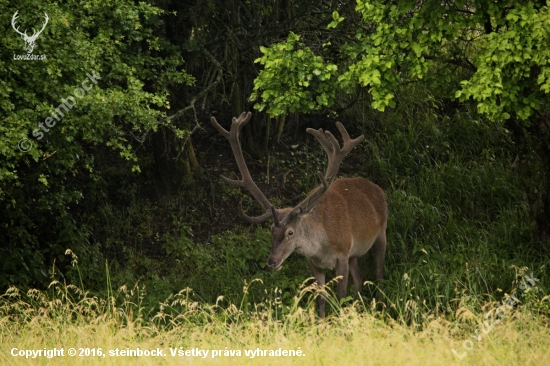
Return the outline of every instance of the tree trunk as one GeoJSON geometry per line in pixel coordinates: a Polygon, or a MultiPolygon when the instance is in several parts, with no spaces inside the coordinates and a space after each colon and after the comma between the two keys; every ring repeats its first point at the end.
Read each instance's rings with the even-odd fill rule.
{"type": "Polygon", "coordinates": [[[200,166],[197,160],[191,138],[185,139],[178,138],[170,128],[161,128],[152,136],[155,178],[157,182],[157,191],[160,196],[171,195],[174,190],[181,185],[182,180],[186,179],[191,177],[195,179],[200,177],[200,166]]]}
{"type": "Polygon", "coordinates": [[[280,143],[280,139],[282,135],[283,130],[285,125],[286,118],[286,114],[283,114],[278,117],[277,131],[276,134],[276,142],[279,143],[280,143]]]}
{"type": "Polygon", "coordinates": [[[529,206],[530,216],[533,231],[540,243],[540,248],[543,253],[550,253],[550,129],[548,123],[548,119],[543,116],[534,116],[527,122],[523,122],[510,119],[506,126],[512,131],[518,157],[518,169],[526,194],[529,206]]]}

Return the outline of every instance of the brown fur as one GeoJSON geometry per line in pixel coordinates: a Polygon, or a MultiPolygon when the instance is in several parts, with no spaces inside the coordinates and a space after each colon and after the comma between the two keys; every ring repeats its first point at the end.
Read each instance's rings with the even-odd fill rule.
{"type": "MultiPolygon", "coordinates": [[[[342,178],[333,182],[325,193],[308,211],[297,216],[282,227],[272,226],[273,244],[267,266],[279,270],[287,257],[295,250],[307,258],[319,286],[325,285],[325,270],[336,269],[337,276],[342,276],[338,283],[338,299],[344,298],[346,292],[348,276],[351,271],[355,291],[359,292],[362,280],[356,259],[372,248],[374,249],[376,280],[383,280],[382,264],[385,254],[386,240],[385,233],[387,222],[387,206],[383,190],[375,184],[363,178],[342,178]],[[294,234],[289,236],[289,230],[294,234]]],[[[279,221],[284,221],[285,216],[292,212],[290,207],[278,211],[279,221]]],[[[324,317],[325,300],[319,296],[319,316],[324,317]]]]}

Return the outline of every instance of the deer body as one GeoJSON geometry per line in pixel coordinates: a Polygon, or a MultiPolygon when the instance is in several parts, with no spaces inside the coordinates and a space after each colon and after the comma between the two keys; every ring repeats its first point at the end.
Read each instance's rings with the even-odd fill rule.
{"type": "MultiPolygon", "coordinates": [[[[280,270],[284,261],[294,250],[306,257],[319,285],[325,285],[325,270],[336,270],[336,276],[343,276],[338,282],[337,294],[339,298],[345,297],[349,272],[351,271],[355,291],[358,293],[363,282],[356,259],[366,254],[374,246],[376,280],[382,280],[386,241],[385,234],[387,219],[387,207],[383,191],[375,184],[363,178],[342,178],[333,182],[323,196],[319,199],[310,212],[296,217],[282,228],[272,227],[273,243],[268,262],[269,268],[280,270]],[[288,230],[292,230],[293,235],[288,236],[288,230]]],[[[325,299],[319,296],[318,301],[320,317],[324,316],[325,299]]],[[[283,220],[292,208],[280,210],[279,221],[283,220]]]]}
{"type": "MultiPolygon", "coordinates": [[[[342,148],[332,134],[328,131],[307,129],[320,143],[326,152],[329,160],[326,175],[318,174],[322,184],[294,208],[275,209],[253,181],[247,168],[240,145],[239,134],[242,127],[247,123],[251,116],[250,112],[241,114],[239,118],[234,118],[229,132],[219,125],[213,116],[211,122],[221,134],[229,140],[243,180],[232,180],[222,176],[224,180],[230,184],[247,189],[266,210],[262,216],[250,217],[245,214],[240,205],[240,215],[249,223],[261,223],[271,218],[274,222],[271,227],[272,237],[272,249],[267,263],[270,268],[279,270],[288,256],[295,251],[305,256],[319,286],[325,286],[325,271],[334,269],[339,277],[337,295],[340,300],[346,293],[348,277],[350,273],[353,279],[355,292],[359,292],[362,284],[357,258],[367,253],[372,247],[375,260],[375,274],[377,280],[383,280],[383,262],[386,246],[387,206],[383,190],[375,184],[363,178],[343,178],[333,181],[344,157],[359,143],[363,140],[364,135],[352,140],[343,126],[338,121],[336,125],[343,136],[344,144],[342,148]]],[[[325,317],[325,300],[323,296],[318,296],[319,316],[325,317]]]]}
{"type": "MultiPolygon", "coordinates": [[[[268,262],[269,266],[274,269],[279,269],[288,252],[284,247],[291,247],[306,257],[319,268],[329,270],[335,269],[336,258],[343,256],[348,257],[359,257],[363,255],[370,249],[385,227],[386,210],[383,192],[378,186],[363,178],[343,178],[335,181],[319,200],[309,213],[299,216],[293,221],[288,223],[285,227],[294,229],[293,237],[287,239],[283,236],[285,230],[276,230],[272,227],[274,246],[268,262]]],[[[292,209],[283,209],[279,215],[279,220],[283,220],[285,215],[292,209]]]]}

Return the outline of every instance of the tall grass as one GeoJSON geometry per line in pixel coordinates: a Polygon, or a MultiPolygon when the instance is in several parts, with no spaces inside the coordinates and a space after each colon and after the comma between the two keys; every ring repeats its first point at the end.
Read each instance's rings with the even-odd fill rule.
{"type": "MultiPolygon", "coordinates": [[[[247,293],[252,286],[263,286],[260,280],[244,285],[241,301],[236,304],[220,297],[212,304],[202,301],[189,287],[159,303],[158,310],[143,308],[144,289],[138,286],[132,288],[122,287],[105,298],[90,295],[76,286],[53,282],[47,291],[31,290],[25,293],[13,287],[0,297],[0,352],[3,364],[72,364],[76,361],[88,364],[244,364],[345,364],[358,363],[368,365],[441,365],[462,362],[469,364],[544,365],[550,361],[548,323],[550,297],[534,291],[528,292],[525,302],[509,310],[505,318],[489,332],[473,342],[466,352],[462,346],[484,320],[484,315],[471,308],[467,300],[457,299],[461,304],[456,319],[419,308],[410,302],[370,302],[363,298],[356,299],[341,307],[330,292],[324,292],[333,311],[327,319],[319,320],[315,313],[314,298],[320,291],[316,286],[305,282],[293,297],[289,311],[281,318],[278,313],[283,307],[279,290],[271,291],[262,303],[248,303],[247,293]],[[28,360],[21,356],[12,356],[22,350],[54,349],[64,349],[64,356],[53,358],[40,357],[28,360]],[[163,357],[116,357],[117,350],[163,350],[163,357]],[[420,312],[418,327],[408,325],[407,314],[420,312]],[[209,352],[200,356],[173,356],[172,352],[193,351],[209,352]],[[301,356],[270,356],[269,352],[292,351],[301,356]],[[388,312],[391,308],[401,315],[396,318],[388,312]],[[77,356],[68,356],[69,348],[74,348],[77,356]]],[[[481,307],[487,312],[496,303],[488,302],[481,307]]]]}

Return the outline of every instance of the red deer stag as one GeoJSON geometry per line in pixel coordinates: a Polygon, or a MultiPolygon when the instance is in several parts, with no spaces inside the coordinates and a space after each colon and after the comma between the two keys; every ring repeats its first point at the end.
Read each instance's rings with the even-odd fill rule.
{"type": "MultiPolygon", "coordinates": [[[[319,286],[325,286],[325,270],[336,269],[336,275],[339,276],[337,292],[338,299],[343,298],[346,293],[349,271],[353,279],[355,292],[359,292],[362,284],[362,278],[358,265],[358,257],[364,255],[372,247],[374,252],[376,280],[383,280],[383,262],[386,246],[387,206],[383,190],[375,184],[364,178],[343,178],[333,181],[345,156],[364,139],[364,135],[352,140],[343,125],[337,121],[336,125],[343,138],[343,148],[330,132],[308,128],[307,132],[311,134],[317,139],[328,155],[328,166],[324,176],[318,172],[321,183],[316,189],[294,208],[275,209],[253,181],[245,162],[239,139],[240,130],[250,120],[251,112],[242,113],[239,118],[234,118],[229,132],[219,125],[215,118],[211,118],[212,125],[229,141],[243,180],[232,180],[222,176],[223,180],[232,185],[247,189],[266,211],[259,217],[250,217],[245,214],[241,203],[239,207],[241,217],[251,223],[260,223],[272,218],[274,223],[271,227],[272,237],[272,248],[267,264],[271,269],[279,270],[287,257],[295,250],[306,257],[319,286]]],[[[325,300],[323,296],[318,296],[319,315],[322,319],[325,315],[325,300]]]]}

